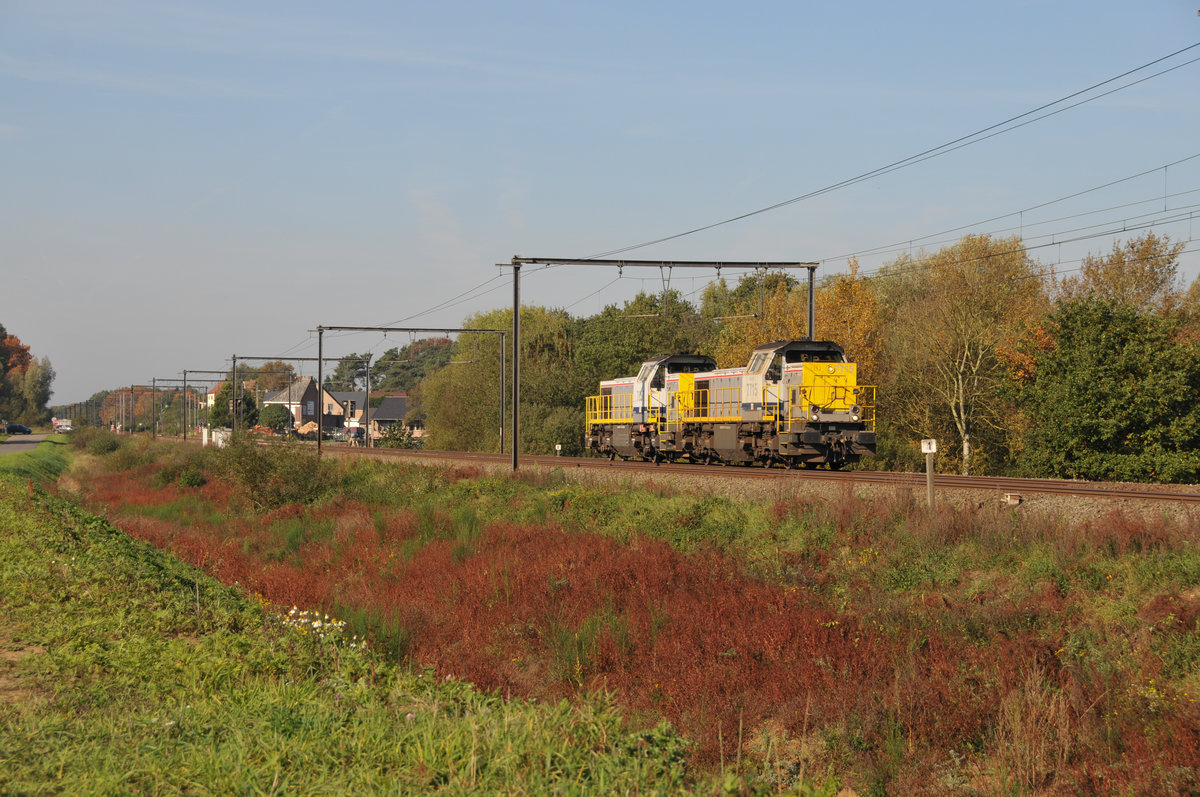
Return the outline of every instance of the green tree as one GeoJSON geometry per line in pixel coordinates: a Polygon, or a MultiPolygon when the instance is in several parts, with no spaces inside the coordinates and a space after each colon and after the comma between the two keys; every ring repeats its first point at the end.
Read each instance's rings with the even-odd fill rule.
{"type": "Polygon", "coordinates": [[[375,446],[382,448],[415,449],[422,449],[422,438],[415,437],[410,428],[403,423],[394,423],[383,431],[381,435],[375,442],[375,446]]]}
{"type": "MultiPolygon", "coordinates": [[[[227,428],[233,426],[233,415],[232,411],[233,397],[232,382],[226,381],[220,387],[216,395],[212,409],[209,416],[209,428],[227,428]]],[[[239,419],[239,428],[248,429],[256,424],[258,416],[256,403],[252,393],[246,392],[240,397],[239,406],[240,410],[239,419]]]]}
{"type": "MultiPolygon", "coordinates": [[[[490,333],[461,333],[449,350],[449,357],[442,367],[432,372],[410,392],[410,405],[418,406],[425,415],[425,442],[428,447],[446,450],[498,451],[501,425],[507,423],[499,411],[501,373],[511,373],[511,350],[506,352],[505,363],[500,362],[500,336],[490,333]]],[[[500,329],[511,327],[511,311],[494,311],[469,317],[462,325],[467,328],[500,329]]],[[[534,308],[522,308],[523,325],[537,313],[534,308]]],[[[507,401],[511,401],[512,385],[507,384],[507,401]]]]}
{"type": "Polygon", "coordinates": [[[1016,375],[1016,396],[1030,419],[1024,459],[1033,473],[1043,476],[1128,481],[1193,482],[1200,478],[1200,373],[1200,347],[1177,337],[1179,323],[1110,299],[1093,296],[1062,302],[1049,317],[1045,335],[1027,337],[1017,349],[1026,356],[1025,365],[1016,375]]]}
{"type": "Polygon", "coordinates": [[[366,384],[366,376],[370,352],[360,354],[351,354],[340,358],[332,374],[325,376],[325,389],[333,391],[353,391],[366,384]]]}
{"type": "Polygon", "coordinates": [[[425,377],[448,363],[453,349],[453,343],[449,338],[439,337],[417,340],[401,348],[392,348],[384,352],[372,366],[372,389],[386,391],[399,391],[410,393],[425,377]]]}
{"type": "Polygon", "coordinates": [[[598,381],[635,374],[645,360],[658,354],[671,353],[697,353],[707,344],[716,328],[716,321],[702,317],[677,291],[671,290],[662,295],[641,293],[621,306],[609,305],[596,315],[578,320],[575,325],[574,371],[578,381],[572,388],[584,397],[598,391],[598,381]]]}
{"type": "Polygon", "coordinates": [[[271,404],[264,407],[259,414],[259,420],[260,424],[277,431],[291,428],[295,422],[291,412],[287,408],[282,405],[276,404],[271,404]]]}
{"type": "MultiPolygon", "coordinates": [[[[506,441],[512,441],[511,415],[512,385],[506,375],[511,374],[512,340],[508,335],[505,365],[507,399],[503,419],[499,407],[501,365],[499,335],[461,333],[453,348],[451,361],[423,381],[412,394],[414,401],[424,412],[427,445],[433,448],[463,450],[498,450],[502,423],[506,441]]],[[[550,415],[553,408],[568,408],[574,415],[577,433],[571,432],[570,439],[556,439],[573,452],[581,452],[584,387],[572,367],[576,324],[565,311],[536,307],[521,308],[521,424],[522,450],[529,453],[547,453],[539,419],[550,415]]],[[[512,312],[506,309],[468,317],[463,327],[486,329],[511,329],[512,312]]]]}
{"type": "Polygon", "coordinates": [[[781,288],[785,294],[800,291],[803,296],[806,290],[796,278],[784,271],[766,271],[760,270],[741,276],[735,288],[729,289],[724,278],[720,278],[707,285],[701,295],[700,314],[707,318],[725,318],[747,314],[764,314],[767,299],[781,288]]]}
{"type": "Polygon", "coordinates": [[[16,411],[11,416],[18,421],[30,425],[46,423],[51,415],[47,407],[52,391],[51,387],[55,374],[48,358],[44,357],[39,360],[34,360],[25,368],[12,371],[6,377],[13,389],[12,396],[16,411]]]}

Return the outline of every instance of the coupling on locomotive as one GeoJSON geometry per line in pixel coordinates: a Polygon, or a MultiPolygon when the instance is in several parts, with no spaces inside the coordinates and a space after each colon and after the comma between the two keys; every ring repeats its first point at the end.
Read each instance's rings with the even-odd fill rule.
{"type": "Polygon", "coordinates": [[[754,350],[746,367],[717,369],[714,359],[701,355],[660,355],[646,361],[636,376],[602,381],[599,395],[586,399],[586,447],[604,456],[662,461],[687,460],[700,463],[731,463],[838,468],[875,452],[874,387],[858,386],[856,364],[847,362],[841,347],[830,341],[792,340],[767,343],[754,350]]]}

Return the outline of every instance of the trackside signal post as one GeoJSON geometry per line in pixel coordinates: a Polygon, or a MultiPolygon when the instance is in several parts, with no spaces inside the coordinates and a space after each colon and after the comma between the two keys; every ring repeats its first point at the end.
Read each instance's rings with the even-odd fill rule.
{"type": "Polygon", "coordinates": [[[937,450],[937,443],[936,439],[923,439],[921,442],[921,447],[926,459],[927,506],[932,509],[935,501],[934,494],[934,460],[937,450]]]}
{"type": "Polygon", "coordinates": [[[675,268],[714,269],[719,276],[721,269],[784,270],[802,268],[808,269],[808,340],[815,340],[815,306],[814,297],[816,262],[734,261],[680,261],[614,260],[583,258],[527,258],[513,255],[510,263],[496,264],[500,268],[509,267],[513,269],[513,420],[512,469],[517,471],[519,450],[520,334],[520,268],[525,264],[586,266],[616,268],[619,272],[626,268],[658,268],[666,281],[671,270],[675,268]]]}

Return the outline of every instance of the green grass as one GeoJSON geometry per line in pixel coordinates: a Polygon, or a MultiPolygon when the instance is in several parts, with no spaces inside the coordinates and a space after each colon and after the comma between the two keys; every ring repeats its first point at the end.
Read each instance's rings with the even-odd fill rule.
{"type": "MultiPolygon", "coordinates": [[[[297,480],[295,515],[271,523],[280,558],[291,558],[309,540],[326,538],[342,501],[380,531],[396,516],[413,525],[398,549],[408,559],[430,542],[451,542],[454,560],[472,558],[491,523],[550,524],[625,540],[652,536],[685,553],[719,550],[755,579],[805,593],[861,620],[864,628],[886,640],[948,640],[934,651],[986,651],[1016,640],[1031,655],[967,673],[946,678],[968,705],[977,694],[993,695],[986,724],[963,725],[960,740],[930,750],[903,733],[899,720],[870,723],[870,714],[814,719],[804,738],[775,737],[771,728],[749,729],[792,749],[792,761],[820,763],[806,774],[854,774],[862,793],[896,792],[900,778],[925,777],[935,764],[960,787],[987,768],[983,793],[1030,793],[1054,777],[1070,784],[1053,752],[1070,723],[1072,775],[1091,770],[1124,785],[1116,793],[1151,793],[1171,775],[1157,770],[1153,750],[1191,749],[1157,742],[1166,727],[1195,728],[1187,707],[1200,697],[1200,644],[1196,643],[1195,592],[1200,583],[1200,547],[1186,524],[1116,514],[1075,524],[1013,511],[946,507],[932,515],[906,501],[869,500],[849,494],[826,502],[782,494],[763,501],[635,484],[596,484],[553,470],[491,475],[431,467],[358,461],[330,463],[320,482],[297,480]],[[1136,745],[1143,745],[1140,770],[1121,770],[1136,745]]],[[[210,790],[271,791],[280,750],[320,772],[310,783],[288,767],[280,777],[289,791],[390,790],[571,791],[574,770],[581,790],[705,790],[671,767],[634,782],[616,778],[645,764],[621,745],[632,736],[619,724],[557,734],[589,745],[608,738],[592,755],[561,751],[551,724],[617,714],[608,702],[591,698],[554,707],[500,702],[453,683],[435,685],[395,667],[420,633],[384,610],[338,609],[355,632],[373,634],[376,657],[331,640],[293,639],[278,617],[254,604],[231,604],[209,618],[212,629],[176,631],[172,624],[204,617],[211,587],[185,569],[166,590],[182,601],[160,633],[174,644],[162,656],[183,664],[138,664],[159,684],[184,684],[189,695],[209,689],[207,673],[232,687],[207,710],[236,730],[238,749],[251,745],[250,764],[229,751],[209,768],[263,766],[250,781],[216,780],[210,790]],[[502,739],[517,726],[531,734],[525,755],[565,762],[526,779],[486,781],[480,773],[515,754],[502,739]],[[368,760],[375,774],[405,771],[389,780],[354,780],[328,763],[340,754],[344,761],[368,760]],[[451,705],[462,723],[423,729],[420,707],[451,705]],[[406,741],[404,751],[383,752],[377,723],[406,741]],[[419,731],[453,737],[440,752],[424,748],[419,731]],[[348,716],[346,683],[363,697],[348,716]]],[[[159,483],[175,485],[186,468],[229,479],[251,498],[229,506],[230,522],[257,519],[284,497],[285,485],[254,493],[257,477],[310,472],[308,462],[278,463],[253,450],[178,460],[170,447],[159,457],[177,464],[159,483]]],[[[552,649],[560,682],[582,684],[602,642],[620,648],[631,630],[612,607],[540,629],[552,649]]],[[[139,625],[124,595],[109,600],[109,613],[75,634],[92,639],[79,653],[106,662],[124,647],[123,634],[139,625]]],[[[74,706],[108,705],[107,688],[116,689],[130,706],[170,704],[171,691],[151,701],[139,682],[123,693],[115,686],[73,692],[74,706]]],[[[685,748],[680,739],[661,727],[634,747],[669,760],[685,748]]],[[[98,665],[88,658],[53,671],[49,680],[81,685],[98,665]]],[[[199,738],[218,751],[229,735],[215,719],[205,719],[199,738]]],[[[183,501],[144,512],[182,518],[200,510],[183,501]]],[[[134,791],[205,790],[188,782],[136,784],[134,791]]],[[[890,664],[899,674],[920,657],[900,651],[890,664]]],[[[768,745],[755,761],[788,770],[768,745]]],[[[59,601],[74,611],[81,605],[76,591],[59,601]]],[[[190,760],[181,754],[164,765],[186,770],[190,760]]],[[[65,701],[56,715],[75,723],[65,701]]],[[[126,732],[113,716],[106,733],[126,732]]],[[[108,458],[141,462],[118,450],[108,458]]],[[[796,786],[795,771],[778,784],[796,786]]],[[[181,726],[188,714],[168,718],[181,726]]]]}
{"type": "Polygon", "coordinates": [[[66,471],[69,464],[69,458],[66,447],[66,439],[47,437],[33,451],[7,454],[0,454],[0,474],[10,474],[14,476],[40,481],[56,478],[66,471]]]}
{"type": "Polygon", "coordinates": [[[0,480],[0,602],[6,618],[0,637],[7,661],[0,711],[0,792],[28,794],[294,793],[315,794],[423,793],[437,788],[448,793],[677,793],[690,790],[684,763],[688,744],[667,727],[633,728],[603,695],[549,705],[504,700],[453,680],[435,682],[427,673],[414,673],[357,644],[335,624],[300,622],[122,534],[69,502],[37,491],[10,477],[0,480]]]}

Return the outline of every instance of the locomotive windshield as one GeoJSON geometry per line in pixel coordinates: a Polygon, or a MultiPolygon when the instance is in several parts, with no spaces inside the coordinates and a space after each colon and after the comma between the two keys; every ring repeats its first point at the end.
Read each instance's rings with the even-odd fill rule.
{"type": "Polygon", "coordinates": [[[786,354],[786,363],[820,362],[841,363],[846,361],[843,353],[839,351],[791,351],[786,354]]]}
{"type": "Polygon", "coordinates": [[[672,374],[683,373],[699,373],[712,369],[712,364],[704,362],[682,362],[678,363],[669,363],[667,367],[668,373],[672,374]]]}

